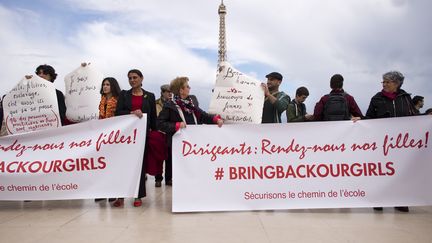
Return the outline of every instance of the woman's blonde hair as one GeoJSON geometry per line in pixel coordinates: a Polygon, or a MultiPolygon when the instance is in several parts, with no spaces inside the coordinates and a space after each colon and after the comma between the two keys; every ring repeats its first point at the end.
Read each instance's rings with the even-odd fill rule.
{"type": "Polygon", "coordinates": [[[180,89],[189,81],[188,77],[176,77],[175,79],[170,82],[170,89],[173,94],[178,96],[179,94],[180,89]]]}

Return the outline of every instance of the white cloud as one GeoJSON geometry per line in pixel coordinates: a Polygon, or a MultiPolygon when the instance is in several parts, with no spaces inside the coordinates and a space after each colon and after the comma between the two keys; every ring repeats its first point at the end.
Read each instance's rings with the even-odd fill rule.
{"type": "MultiPolygon", "coordinates": [[[[83,61],[89,61],[98,67],[108,76],[112,76],[118,79],[124,89],[130,88],[126,78],[127,71],[133,68],[137,68],[144,72],[145,78],[144,88],[154,92],[158,95],[160,85],[168,82],[177,76],[182,75],[190,77],[192,86],[196,81],[196,87],[209,89],[214,82],[215,64],[208,62],[204,57],[199,57],[175,38],[153,30],[146,32],[141,32],[135,28],[128,29],[128,23],[124,22],[123,16],[110,23],[103,21],[95,21],[84,23],[77,28],[79,32],[70,34],[67,39],[50,39],[45,37],[44,41],[36,42],[27,38],[25,33],[17,33],[13,31],[26,23],[19,23],[19,12],[3,9],[5,14],[3,16],[9,28],[4,28],[10,35],[2,40],[3,43],[10,44],[10,51],[7,55],[9,60],[1,60],[2,64],[10,63],[10,75],[6,78],[13,81],[3,89],[2,94],[13,87],[14,83],[21,79],[24,74],[32,74],[37,65],[44,63],[53,65],[59,75],[56,84],[57,88],[64,90],[62,81],[64,76],[75,68],[83,61]],[[12,38],[16,39],[22,42],[19,46],[12,38]],[[16,64],[24,62],[30,64],[25,66],[16,64]],[[24,45],[26,49],[22,49],[24,45]]],[[[45,20],[41,20],[31,24],[40,25],[45,20]]]]}

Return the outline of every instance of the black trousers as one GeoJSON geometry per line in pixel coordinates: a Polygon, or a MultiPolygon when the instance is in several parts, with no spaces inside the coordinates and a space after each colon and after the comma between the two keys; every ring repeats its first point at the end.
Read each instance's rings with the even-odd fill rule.
{"type": "MultiPolygon", "coordinates": [[[[141,174],[140,178],[139,187],[138,198],[141,198],[146,197],[146,169],[145,171],[146,165],[146,161],[144,160],[145,156],[145,154],[144,154],[142,166],[141,170],[141,174]]],[[[147,153],[147,150],[144,152],[147,153]]]]}
{"type": "MultiPolygon", "coordinates": [[[[172,150],[173,149],[169,148],[168,157],[165,161],[165,168],[164,177],[165,175],[165,181],[169,181],[172,180],[172,150]]],[[[162,175],[162,174],[155,176],[155,181],[162,181],[164,178],[162,175]]]]}

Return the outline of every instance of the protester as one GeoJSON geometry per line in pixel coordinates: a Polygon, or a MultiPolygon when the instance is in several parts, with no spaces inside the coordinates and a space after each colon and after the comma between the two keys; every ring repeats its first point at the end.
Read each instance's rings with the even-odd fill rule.
{"type": "MultiPolygon", "coordinates": [[[[147,133],[151,130],[156,130],[156,109],[155,98],[154,94],[145,90],[141,88],[144,78],[141,71],[135,69],[128,71],[128,75],[129,83],[132,89],[125,91],[121,91],[119,97],[115,114],[116,116],[118,115],[135,114],[137,117],[142,118],[144,113],[148,114],[147,115],[147,133]]],[[[133,205],[136,207],[142,206],[142,198],[146,196],[145,180],[146,176],[145,167],[146,167],[144,159],[143,164],[141,171],[140,183],[139,188],[138,198],[135,198],[133,205]]],[[[123,206],[124,202],[124,198],[120,198],[115,201],[113,205],[117,207],[123,206]]]]}
{"type": "MultiPolygon", "coordinates": [[[[55,80],[57,76],[53,67],[49,65],[45,64],[37,67],[35,73],[40,77],[50,82],[54,83],[55,80]]],[[[60,90],[56,89],[56,93],[58,106],[60,115],[61,123],[63,125],[67,125],[68,123],[67,119],[66,118],[66,110],[65,99],[63,94],[60,90]]],[[[26,76],[30,78],[32,77],[30,76],[26,76]]]]}
{"type": "Polygon", "coordinates": [[[282,91],[279,91],[279,87],[281,84],[283,77],[279,72],[273,72],[266,75],[267,80],[267,84],[262,84],[264,91],[265,99],[263,107],[262,123],[281,123],[281,115],[287,108],[291,100],[289,96],[282,91]]]}
{"type": "Polygon", "coordinates": [[[363,117],[362,113],[355,100],[354,97],[345,92],[343,88],[343,83],[344,79],[342,75],[336,74],[331,77],[330,82],[331,92],[321,97],[321,99],[316,103],[314,111],[313,119],[317,121],[328,121],[351,120],[356,121],[363,117]]]}
{"type": "Polygon", "coordinates": [[[401,88],[404,80],[403,74],[397,71],[392,71],[384,74],[382,83],[383,89],[372,97],[366,114],[366,118],[372,119],[377,118],[385,118],[394,117],[411,116],[416,114],[415,108],[412,102],[411,96],[401,88]]]}
{"type": "MultiPolygon", "coordinates": [[[[46,80],[52,83],[56,80],[57,74],[52,66],[45,64],[42,65],[40,65],[36,68],[35,73],[37,75],[41,78],[46,80]]],[[[60,119],[62,126],[67,124],[65,99],[63,94],[60,90],[56,89],[56,94],[59,111],[60,119]]],[[[26,75],[25,78],[30,79],[32,78],[32,75],[26,75]]],[[[26,200],[23,202],[31,202],[30,200],[26,200]]]]}
{"type": "MultiPolygon", "coordinates": [[[[160,139],[165,135],[157,134],[152,134],[154,142],[150,145],[152,145],[150,153],[154,154],[147,161],[148,163],[153,162],[154,166],[157,172],[155,175],[155,187],[162,187],[162,180],[165,179],[165,184],[171,187],[172,183],[172,155],[171,151],[156,141],[160,139]],[[165,161],[165,175],[164,173],[165,178],[162,176],[163,168],[163,161],[165,161]],[[161,158],[166,158],[162,161],[161,158]]],[[[168,84],[166,84],[161,86],[161,96],[156,102],[157,116],[162,109],[164,104],[170,100],[171,100],[172,93],[168,84]]],[[[198,107],[199,105],[198,101],[195,95],[188,95],[191,99],[193,104],[198,107]]],[[[148,169],[150,170],[151,166],[149,165],[148,169]]]]}
{"type": "MultiPolygon", "coordinates": [[[[165,84],[160,87],[161,91],[161,95],[159,99],[156,100],[156,110],[158,116],[161,111],[162,111],[164,104],[170,100],[172,95],[172,93],[170,90],[169,84],[165,84]]],[[[165,181],[167,185],[172,185],[172,160],[170,155],[167,155],[165,160],[165,181]]],[[[163,161],[155,161],[157,173],[155,176],[155,187],[161,187],[162,181],[164,178],[162,175],[163,168],[163,161]]],[[[158,135],[161,136],[163,135],[158,135]]]]}
{"type": "Polygon", "coordinates": [[[170,100],[172,94],[169,88],[169,84],[165,84],[160,87],[161,91],[161,95],[159,99],[156,100],[156,112],[157,116],[158,116],[162,109],[165,103],[170,100]]]}
{"type": "Polygon", "coordinates": [[[416,114],[420,114],[420,109],[423,108],[424,104],[424,97],[422,96],[417,96],[419,95],[412,97],[413,106],[414,104],[416,114]]]}
{"type": "MultiPolygon", "coordinates": [[[[119,95],[121,91],[121,90],[118,83],[116,79],[111,77],[106,77],[102,82],[100,92],[101,96],[101,100],[99,106],[99,119],[103,119],[113,117],[115,114],[116,109],[119,95]]],[[[94,200],[97,202],[107,200],[104,198],[98,198],[94,200]]],[[[111,202],[115,200],[114,198],[110,198],[109,201],[111,202]]]]}
{"type": "Polygon", "coordinates": [[[103,119],[112,117],[115,115],[117,104],[121,90],[119,85],[116,79],[111,77],[108,77],[103,80],[101,87],[100,94],[101,92],[101,100],[99,106],[99,119],[103,119]]]}
{"type": "MultiPolygon", "coordinates": [[[[384,74],[382,84],[383,89],[372,97],[366,114],[366,118],[370,119],[383,118],[396,117],[411,116],[416,114],[414,106],[412,102],[410,94],[401,89],[404,79],[403,74],[397,71],[392,71],[384,74]]],[[[403,212],[409,212],[409,208],[405,206],[394,207],[397,210],[403,212]]],[[[382,211],[384,209],[381,207],[374,207],[374,210],[378,211],[382,211]]]]}
{"type": "Polygon", "coordinates": [[[305,87],[299,87],[296,91],[295,100],[294,98],[290,104],[289,104],[286,112],[287,118],[287,122],[301,122],[311,120],[313,117],[313,115],[307,114],[306,109],[304,102],[309,95],[309,90],[305,87]]]}
{"type": "MultiPolygon", "coordinates": [[[[158,117],[158,128],[167,134],[167,142],[169,151],[172,151],[172,137],[178,130],[186,128],[187,125],[206,124],[216,124],[220,127],[222,126],[223,122],[219,115],[210,115],[199,108],[193,101],[190,96],[190,92],[189,79],[186,77],[178,77],[170,82],[170,90],[172,91],[173,95],[172,99],[166,103],[158,117]]],[[[166,181],[166,184],[172,185],[172,180],[166,181]]],[[[168,176],[171,176],[172,171],[168,171],[168,176]]],[[[171,152],[169,152],[169,156],[171,157],[171,152]]]]}

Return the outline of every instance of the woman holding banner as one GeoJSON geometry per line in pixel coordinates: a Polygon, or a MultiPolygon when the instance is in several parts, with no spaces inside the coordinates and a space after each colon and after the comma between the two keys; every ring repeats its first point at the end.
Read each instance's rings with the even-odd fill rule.
{"type": "MultiPolygon", "coordinates": [[[[415,115],[415,110],[410,94],[401,89],[404,79],[403,74],[397,71],[392,71],[384,74],[382,84],[383,89],[372,97],[365,117],[369,119],[382,118],[399,117],[415,115]]],[[[409,212],[409,208],[405,206],[401,206],[399,207],[395,207],[396,210],[403,212],[409,212]]],[[[374,211],[381,211],[384,209],[381,207],[374,207],[374,211]]]]}
{"type": "MultiPolygon", "coordinates": [[[[113,117],[115,114],[116,109],[119,96],[119,95],[121,91],[120,87],[116,79],[112,77],[106,77],[102,82],[100,92],[101,96],[101,100],[99,106],[99,119],[103,119],[113,117]]],[[[96,202],[107,200],[104,198],[96,198],[95,201],[96,202]]],[[[110,202],[115,201],[114,197],[109,199],[110,202]]]]}
{"type": "MultiPolygon", "coordinates": [[[[119,115],[134,114],[140,118],[142,118],[144,113],[148,114],[147,115],[147,133],[151,130],[156,130],[156,111],[155,96],[153,93],[146,91],[142,88],[143,77],[142,72],[136,69],[128,71],[128,77],[131,88],[130,90],[125,90],[120,93],[116,109],[115,116],[119,115]]],[[[135,198],[133,205],[136,207],[142,206],[142,202],[141,198],[146,196],[145,179],[146,174],[145,169],[146,166],[143,161],[141,172],[140,182],[139,189],[138,198],[135,198]]],[[[117,207],[123,206],[124,202],[124,198],[120,198],[115,201],[113,205],[117,207]]]]}
{"type": "MultiPolygon", "coordinates": [[[[167,139],[167,144],[169,147],[169,158],[172,158],[171,154],[172,152],[172,137],[178,129],[184,128],[188,125],[204,124],[217,124],[220,128],[223,124],[223,119],[218,115],[211,115],[200,109],[190,96],[190,92],[189,79],[186,77],[178,77],[170,82],[170,89],[173,94],[170,101],[166,102],[158,117],[158,128],[162,131],[166,133],[167,139]]],[[[172,181],[168,181],[169,185],[171,185],[172,181]]],[[[173,172],[169,171],[169,175],[173,172]]]]}

